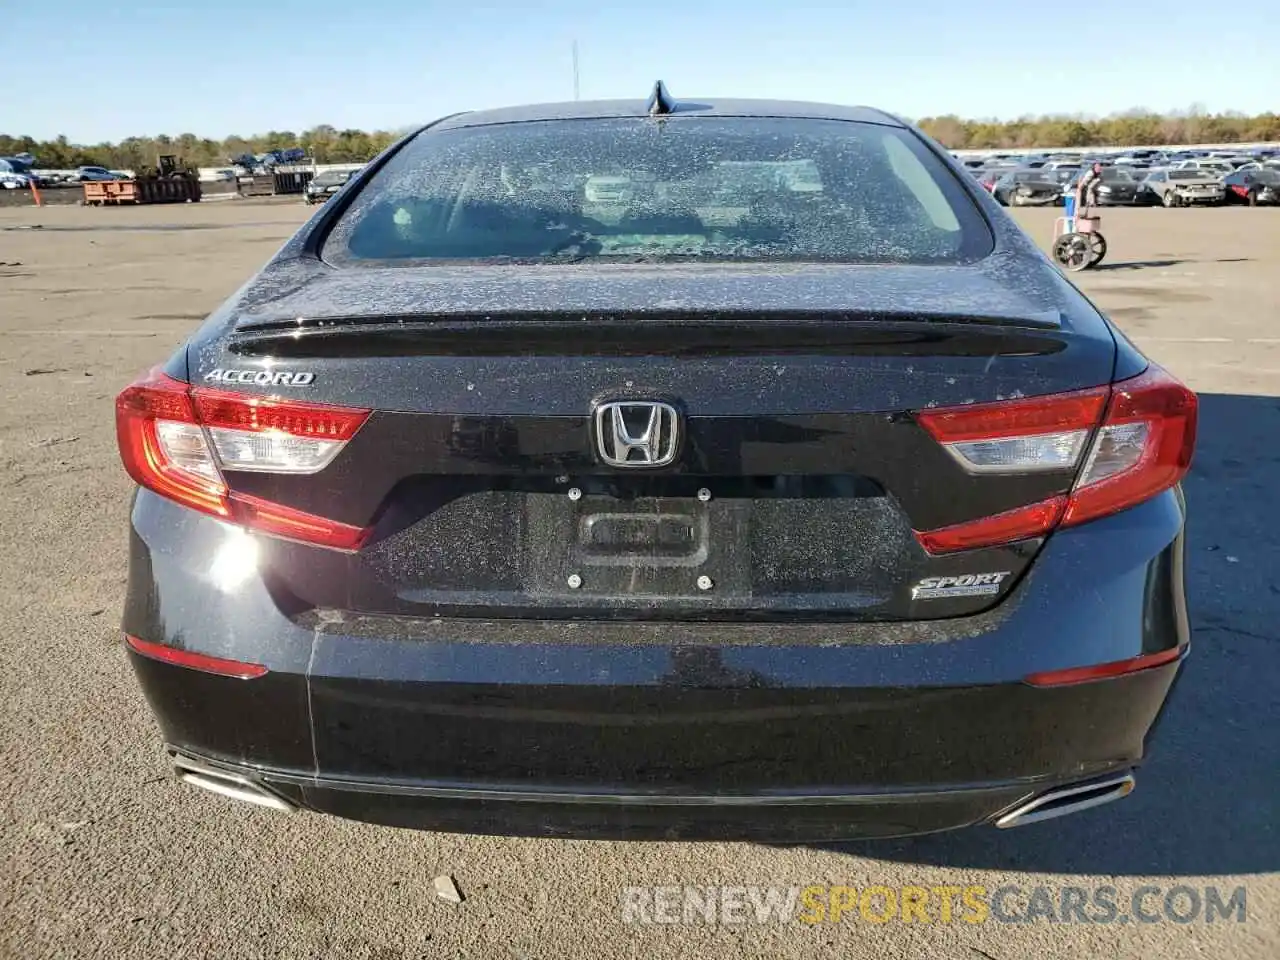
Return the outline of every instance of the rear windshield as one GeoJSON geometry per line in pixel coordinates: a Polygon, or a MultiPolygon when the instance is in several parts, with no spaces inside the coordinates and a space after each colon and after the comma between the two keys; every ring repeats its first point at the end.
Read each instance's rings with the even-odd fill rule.
{"type": "Polygon", "coordinates": [[[365,185],[327,239],[323,254],[329,261],[638,262],[663,260],[806,261],[945,263],[978,258],[990,252],[994,241],[984,219],[950,170],[906,129],[839,121],[728,118],[671,118],[528,122],[423,133],[399,152],[365,185]]]}

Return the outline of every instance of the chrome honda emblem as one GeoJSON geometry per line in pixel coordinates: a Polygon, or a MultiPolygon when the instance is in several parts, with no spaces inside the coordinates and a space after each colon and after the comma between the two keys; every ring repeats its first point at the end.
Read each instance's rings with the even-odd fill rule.
{"type": "Polygon", "coordinates": [[[652,467],[668,465],[676,459],[680,438],[680,418],[675,408],[668,404],[650,401],[627,401],[600,404],[595,410],[595,430],[597,450],[602,461],[607,464],[620,467],[652,467]]]}

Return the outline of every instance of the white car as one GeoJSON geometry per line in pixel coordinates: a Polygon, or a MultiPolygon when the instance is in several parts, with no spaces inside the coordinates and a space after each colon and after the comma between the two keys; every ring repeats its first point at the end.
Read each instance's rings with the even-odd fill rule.
{"type": "Polygon", "coordinates": [[[5,172],[0,172],[0,188],[7,189],[23,189],[30,188],[31,178],[25,174],[7,171],[5,172]]]}

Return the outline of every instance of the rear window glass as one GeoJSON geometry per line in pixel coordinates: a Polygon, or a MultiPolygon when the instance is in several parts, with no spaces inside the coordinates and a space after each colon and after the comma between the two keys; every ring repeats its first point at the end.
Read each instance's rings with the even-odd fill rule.
{"type": "Polygon", "coordinates": [[[329,261],[634,262],[674,260],[901,262],[954,262],[986,256],[994,244],[988,226],[950,170],[907,130],[867,123],[750,118],[668,118],[529,122],[424,133],[403,149],[365,185],[327,239],[323,254],[329,261]]]}

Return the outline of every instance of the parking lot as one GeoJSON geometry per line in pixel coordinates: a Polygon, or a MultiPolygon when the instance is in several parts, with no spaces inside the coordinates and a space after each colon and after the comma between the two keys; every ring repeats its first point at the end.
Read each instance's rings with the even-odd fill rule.
{"type": "MultiPolygon", "coordinates": [[[[985,830],[905,841],[794,848],[753,845],[570,842],[415,833],[307,815],[287,816],[236,804],[175,783],[119,640],[129,482],[115,455],[112,398],[135,374],[164,357],[301,223],[308,211],[298,202],[240,202],[109,210],[62,208],[0,210],[0,751],[0,792],[5,820],[0,841],[0,957],[473,957],[574,958],[607,954],[650,958],[788,956],[979,958],[1160,957],[1275,958],[1280,945],[1280,522],[1280,209],[1106,209],[1107,262],[1073,278],[1145,351],[1201,393],[1201,442],[1186,488],[1190,514],[1188,567],[1194,649],[1133,798],[1082,815],[1006,832],[985,830]],[[1247,919],[1205,923],[871,923],[852,915],[840,924],[624,924],[618,905],[621,888],[659,884],[768,886],[849,885],[1115,886],[1123,896],[1142,885],[1247,888],[1247,919]],[[435,896],[431,879],[451,873],[467,899],[456,906],[435,896]]],[[[1047,247],[1056,210],[1021,209],[1014,216],[1047,247]]]]}

